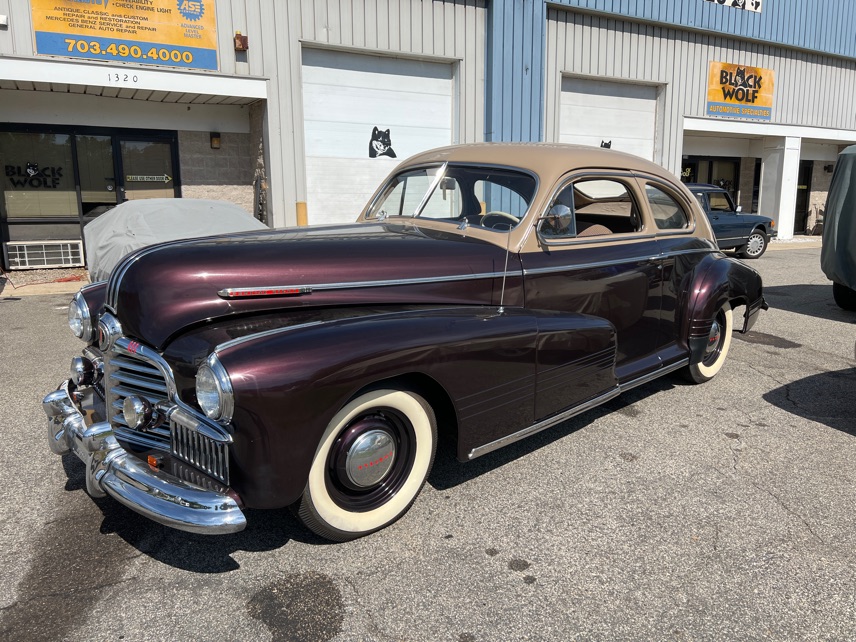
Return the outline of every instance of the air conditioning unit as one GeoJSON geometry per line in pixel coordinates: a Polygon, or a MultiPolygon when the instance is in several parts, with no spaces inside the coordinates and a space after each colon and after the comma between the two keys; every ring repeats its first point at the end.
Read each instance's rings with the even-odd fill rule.
{"type": "Polygon", "coordinates": [[[51,240],[47,241],[30,241],[8,242],[3,244],[5,262],[11,270],[18,270],[44,268],[76,267],[84,265],[83,245],[81,240],[51,240]]]}

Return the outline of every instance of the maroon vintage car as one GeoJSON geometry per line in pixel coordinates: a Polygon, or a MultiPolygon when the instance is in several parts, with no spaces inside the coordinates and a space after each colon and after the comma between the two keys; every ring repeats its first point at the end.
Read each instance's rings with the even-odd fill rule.
{"type": "Polygon", "coordinates": [[[765,306],[759,274],[720,252],[694,197],[674,177],[650,162],[614,151],[571,146],[483,144],[436,149],[405,161],[376,192],[355,224],[255,232],[164,243],[135,251],[118,264],[107,281],[84,287],[68,310],[71,328],[87,345],[72,364],[72,378],[45,399],[51,449],[58,454],[73,451],[87,466],[87,489],[94,497],[107,494],[161,524],[198,533],[228,533],[245,528],[244,508],[293,508],[307,527],[325,537],[344,541],[385,527],[407,511],[432,468],[439,433],[456,440],[458,459],[467,461],[556,424],[666,373],[682,369],[695,383],[715,377],[726,357],[734,328],[745,333],[765,306]],[[746,311],[739,324],[731,312],[738,305],[746,311]]]}

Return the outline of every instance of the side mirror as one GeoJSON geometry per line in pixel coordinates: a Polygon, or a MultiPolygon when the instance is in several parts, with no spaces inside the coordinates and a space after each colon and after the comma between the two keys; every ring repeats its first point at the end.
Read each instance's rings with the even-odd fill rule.
{"type": "Polygon", "coordinates": [[[738,205],[735,210],[737,213],[741,213],[742,211],[742,206],[738,205]]]}
{"type": "Polygon", "coordinates": [[[575,235],[573,215],[569,206],[562,204],[554,204],[546,214],[541,219],[541,224],[539,230],[542,235],[546,237],[550,237],[571,236],[575,235]]]}

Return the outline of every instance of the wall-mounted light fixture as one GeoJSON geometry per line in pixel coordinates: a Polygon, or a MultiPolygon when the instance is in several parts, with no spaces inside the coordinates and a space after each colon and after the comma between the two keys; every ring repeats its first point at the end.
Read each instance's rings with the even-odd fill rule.
{"type": "Polygon", "coordinates": [[[210,132],[210,145],[211,149],[220,149],[221,145],[221,136],[220,132],[210,132]]]}
{"type": "Polygon", "coordinates": [[[248,36],[240,34],[242,32],[236,31],[234,39],[234,47],[235,51],[248,51],[248,36]]]}
{"type": "Polygon", "coordinates": [[[826,164],[828,165],[824,165],[824,171],[828,173],[832,173],[834,168],[835,167],[831,164],[826,164]]]}
{"type": "Polygon", "coordinates": [[[0,15],[0,27],[8,27],[8,16],[6,15],[0,15]]]}

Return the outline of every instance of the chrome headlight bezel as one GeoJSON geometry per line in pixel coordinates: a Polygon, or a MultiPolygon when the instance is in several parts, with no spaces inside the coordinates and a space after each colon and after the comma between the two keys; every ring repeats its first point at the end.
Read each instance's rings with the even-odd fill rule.
{"type": "Polygon", "coordinates": [[[68,321],[69,327],[74,335],[87,343],[91,343],[93,339],[93,328],[91,316],[88,305],[80,292],[78,292],[69,304],[68,313],[68,321]]]}
{"type": "Polygon", "coordinates": [[[203,365],[199,367],[196,376],[196,396],[198,405],[208,418],[223,424],[228,424],[232,418],[234,407],[234,396],[230,377],[215,354],[211,354],[203,365]]]}

